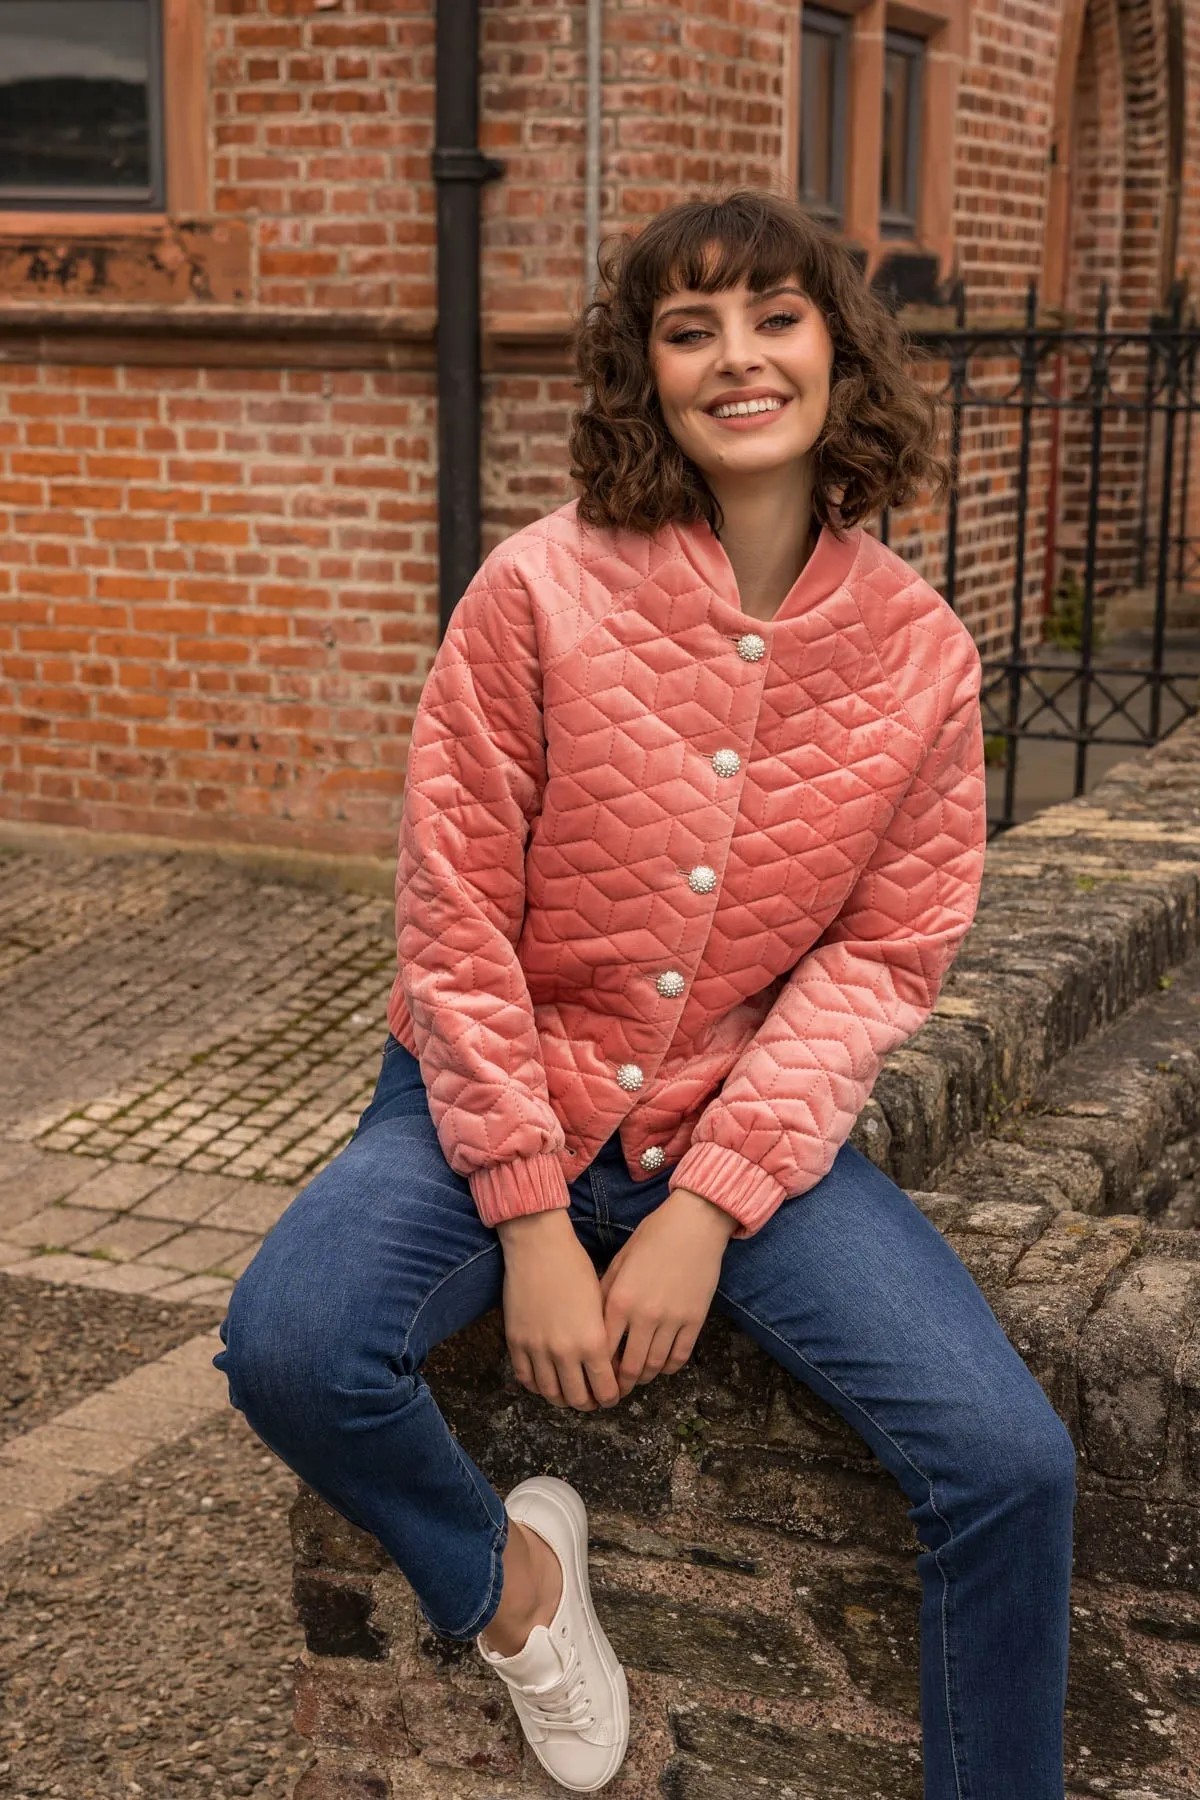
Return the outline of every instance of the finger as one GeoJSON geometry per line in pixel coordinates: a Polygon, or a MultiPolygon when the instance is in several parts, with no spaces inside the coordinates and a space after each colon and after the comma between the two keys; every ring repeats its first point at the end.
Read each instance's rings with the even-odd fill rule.
{"type": "Polygon", "coordinates": [[[638,1380],[639,1384],[647,1384],[659,1375],[669,1355],[678,1330],[677,1325],[670,1323],[658,1327],[652,1340],[638,1380]]]}
{"type": "Polygon", "coordinates": [[[670,1374],[677,1373],[686,1364],[690,1357],[699,1333],[699,1328],[683,1327],[679,1331],[663,1369],[663,1373],[670,1374]]]}
{"type": "Polygon", "coordinates": [[[532,1359],[535,1373],[536,1391],[549,1403],[556,1406],[564,1406],[566,1402],[560,1388],[555,1362],[548,1352],[533,1353],[532,1359]]]}
{"type": "Polygon", "coordinates": [[[606,1300],[604,1315],[606,1338],[606,1351],[609,1362],[615,1364],[619,1344],[628,1327],[629,1321],[628,1307],[619,1301],[606,1300]]]}
{"type": "Polygon", "coordinates": [[[624,1354],[621,1359],[618,1374],[622,1394],[627,1393],[639,1378],[654,1335],[654,1323],[633,1322],[630,1326],[624,1354]]]}
{"type": "Polygon", "coordinates": [[[514,1376],[518,1383],[527,1389],[535,1392],[537,1388],[535,1373],[529,1355],[523,1350],[515,1350],[510,1349],[510,1355],[514,1376]]]}
{"type": "Polygon", "coordinates": [[[579,1411],[592,1411],[596,1409],[597,1403],[589,1390],[579,1357],[564,1356],[556,1358],[559,1384],[567,1404],[579,1411]]]}
{"type": "Polygon", "coordinates": [[[617,1404],[621,1396],[619,1384],[613,1369],[611,1360],[606,1358],[595,1358],[585,1362],[584,1367],[591,1390],[600,1405],[609,1406],[617,1404]]]}

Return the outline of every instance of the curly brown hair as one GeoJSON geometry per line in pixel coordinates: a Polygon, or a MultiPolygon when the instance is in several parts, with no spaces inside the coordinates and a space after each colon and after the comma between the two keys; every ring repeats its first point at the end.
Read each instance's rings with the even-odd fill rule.
{"type": "Polygon", "coordinates": [[[941,406],[907,367],[912,354],[906,335],[883,301],[867,285],[849,249],[831,230],[791,199],[762,190],[738,189],[721,198],[687,200],[658,211],[637,234],[610,239],[597,258],[602,285],[576,321],[572,348],[586,399],[572,419],[568,443],[571,476],[581,487],[577,513],[587,523],[653,532],[665,521],[705,519],[719,532],[721,510],[700,469],[682,450],[664,423],[648,349],[655,300],[680,288],[716,293],[745,282],[762,292],[797,274],[824,318],[834,346],[828,412],[813,449],[813,515],[819,525],[852,526],[884,507],[905,504],[928,482],[935,497],[948,487],[949,467],[936,452],[941,406]]]}

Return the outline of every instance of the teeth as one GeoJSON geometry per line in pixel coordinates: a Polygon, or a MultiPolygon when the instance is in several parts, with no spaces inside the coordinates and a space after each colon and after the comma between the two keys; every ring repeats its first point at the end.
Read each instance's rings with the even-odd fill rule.
{"type": "Polygon", "coordinates": [[[779,410],[785,402],[777,399],[768,399],[740,403],[730,406],[724,406],[713,409],[713,416],[718,417],[745,416],[758,412],[779,410]]]}

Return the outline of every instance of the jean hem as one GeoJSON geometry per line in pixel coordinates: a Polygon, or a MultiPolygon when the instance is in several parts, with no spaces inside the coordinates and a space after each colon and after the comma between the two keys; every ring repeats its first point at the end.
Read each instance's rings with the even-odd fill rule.
{"type": "Polygon", "coordinates": [[[418,1610],[428,1626],[438,1636],[467,1642],[482,1632],[491,1621],[499,1607],[503,1584],[503,1553],[507,1543],[509,1531],[509,1520],[506,1512],[502,1526],[494,1528],[490,1557],[488,1591],[484,1603],[468,1623],[455,1629],[443,1627],[433,1620],[423,1603],[418,1600],[418,1610]]]}

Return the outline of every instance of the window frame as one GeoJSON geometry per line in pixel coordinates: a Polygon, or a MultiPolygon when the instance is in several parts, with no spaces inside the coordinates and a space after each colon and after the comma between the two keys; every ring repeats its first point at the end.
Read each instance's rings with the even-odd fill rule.
{"type": "Polygon", "coordinates": [[[164,39],[163,0],[145,0],[148,29],[147,125],[149,148],[149,181],[143,194],[132,188],[98,187],[78,190],[8,186],[0,182],[0,214],[26,215],[31,214],[48,217],[106,214],[163,215],[167,202],[167,158],[165,112],[166,69],[164,39]]]}
{"type": "Polygon", "coordinates": [[[824,7],[804,4],[801,12],[800,27],[801,77],[799,87],[799,119],[797,167],[797,188],[801,205],[838,231],[844,227],[846,216],[846,136],[849,113],[849,72],[853,17],[824,7]],[[831,183],[835,198],[828,203],[811,196],[804,187],[805,145],[808,128],[803,100],[804,37],[809,33],[830,38],[834,44],[834,87],[832,112],[831,183]]]}
{"type": "Polygon", "coordinates": [[[207,218],[211,213],[211,165],[209,149],[209,53],[207,8],[191,0],[161,0],[163,63],[163,139],[165,155],[165,204],[159,211],[132,211],[125,207],[90,210],[45,211],[0,207],[0,242],[81,239],[112,242],[156,238],[176,220],[207,218]]]}
{"type": "Polygon", "coordinates": [[[884,33],[884,85],[880,92],[881,118],[886,90],[886,60],[889,53],[902,55],[908,65],[907,100],[908,104],[904,208],[898,209],[888,208],[883,191],[883,161],[884,141],[881,130],[879,185],[879,232],[882,239],[916,241],[921,190],[920,156],[923,133],[923,105],[926,40],[916,34],[888,26],[884,33]]]}

